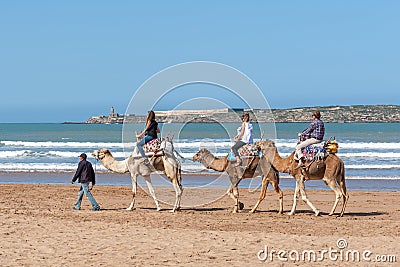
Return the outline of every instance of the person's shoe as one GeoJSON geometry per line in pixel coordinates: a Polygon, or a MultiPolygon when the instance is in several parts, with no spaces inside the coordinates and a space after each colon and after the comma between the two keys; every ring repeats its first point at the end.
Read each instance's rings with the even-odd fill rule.
{"type": "Polygon", "coordinates": [[[304,161],[303,163],[304,158],[303,157],[299,159],[298,164],[295,169],[301,168],[304,167],[304,161]]]}
{"type": "Polygon", "coordinates": [[[72,209],[75,210],[80,210],[80,207],[73,206],[72,209]]]}
{"type": "Polygon", "coordinates": [[[100,210],[100,206],[98,206],[91,209],[94,211],[99,211],[100,210]]]}

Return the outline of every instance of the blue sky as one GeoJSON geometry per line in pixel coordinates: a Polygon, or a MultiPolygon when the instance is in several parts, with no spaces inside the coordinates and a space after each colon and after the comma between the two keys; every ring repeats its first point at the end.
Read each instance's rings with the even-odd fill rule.
{"type": "MultiPolygon", "coordinates": [[[[400,33],[399,1],[180,1],[60,1],[0,1],[0,83],[2,104],[0,108],[0,122],[48,122],[83,121],[93,115],[108,114],[110,106],[114,106],[117,112],[124,113],[136,89],[152,75],[163,69],[176,64],[191,61],[211,61],[226,64],[243,72],[260,87],[272,108],[311,106],[370,104],[400,104],[400,33]]],[[[157,108],[169,109],[186,100],[195,97],[214,97],[214,94],[225,94],[210,86],[199,86],[191,85],[167,95],[157,108]]],[[[228,94],[225,99],[229,106],[238,106],[242,103],[228,94]]]]}

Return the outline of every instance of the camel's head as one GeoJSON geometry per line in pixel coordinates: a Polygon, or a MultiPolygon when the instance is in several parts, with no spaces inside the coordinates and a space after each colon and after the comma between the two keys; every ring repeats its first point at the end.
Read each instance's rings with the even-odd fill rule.
{"type": "Polygon", "coordinates": [[[111,154],[109,150],[105,148],[103,148],[99,150],[94,150],[92,153],[93,156],[97,159],[102,160],[107,154],[111,154]]]}
{"type": "Polygon", "coordinates": [[[276,147],[274,141],[268,139],[264,141],[261,141],[261,146],[262,150],[264,148],[274,148],[276,147]]]}
{"type": "Polygon", "coordinates": [[[264,157],[266,157],[270,159],[274,159],[273,158],[276,148],[275,144],[272,140],[268,140],[268,139],[264,141],[261,141],[259,145],[259,146],[264,157]]]}
{"type": "Polygon", "coordinates": [[[193,161],[197,161],[202,158],[205,154],[209,154],[210,152],[205,148],[203,148],[193,156],[193,161]]]}

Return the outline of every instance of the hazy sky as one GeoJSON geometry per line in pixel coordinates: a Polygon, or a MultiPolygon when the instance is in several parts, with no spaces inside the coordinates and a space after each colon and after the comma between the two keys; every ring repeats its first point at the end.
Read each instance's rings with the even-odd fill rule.
{"type": "MultiPolygon", "coordinates": [[[[394,1],[183,1],[58,1],[17,1],[0,1],[0,83],[2,104],[0,110],[0,122],[48,122],[83,121],[92,115],[107,114],[113,105],[118,113],[124,113],[136,89],[151,76],[165,68],[188,61],[211,61],[226,64],[244,73],[260,87],[272,108],[311,106],[370,104],[400,104],[400,15],[400,1],[394,1]]],[[[159,102],[157,109],[169,109],[193,97],[223,97],[229,106],[241,106],[241,101],[214,86],[190,85],[177,89],[159,102]]]]}

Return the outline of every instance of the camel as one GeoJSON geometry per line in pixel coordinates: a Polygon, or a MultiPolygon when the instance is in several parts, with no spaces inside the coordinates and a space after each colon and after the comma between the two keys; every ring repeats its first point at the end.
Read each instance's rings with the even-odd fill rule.
{"type": "Polygon", "coordinates": [[[228,159],[228,155],[222,158],[216,158],[211,152],[204,148],[203,148],[193,156],[193,161],[198,161],[206,167],[220,172],[226,171],[230,179],[231,183],[227,193],[235,202],[233,213],[236,213],[244,207],[243,203],[239,201],[239,194],[238,185],[243,178],[252,178],[262,175],[262,187],[258,202],[256,204],[250,211],[250,213],[254,213],[259,205],[265,197],[268,184],[271,183],[279,197],[279,202],[280,204],[278,213],[283,214],[283,193],[279,186],[279,173],[274,171],[269,163],[261,158],[261,162],[259,157],[244,158],[242,161],[242,167],[235,167],[228,159]]]}
{"type": "MultiPolygon", "coordinates": [[[[130,172],[132,183],[132,190],[133,196],[131,204],[126,210],[134,210],[135,198],[137,190],[137,179],[139,175],[144,178],[148,187],[150,193],[154,200],[158,211],[162,210],[156,197],[154,189],[150,178],[150,174],[155,171],[163,171],[165,175],[169,178],[174,188],[176,195],[175,203],[171,212],[174,212],[180,210],[181,197],[183,190],[181,183],[181,168],[179,160],[176,159],[172,151],[164,150],[164,155],[160,156],[152,157],[150,161],[153,167],[148,166],[143,163],[143,160],[137,150],[129,157],[124,160],[120,161],[115,160],[111,153],[108,149],[105,148],[93,151],[92,155],[101,161],[102,165],[111,171],[122,174],[130,172]]],[[[165,138],[161,144],[161,147],[168,148],[168,147],[173,149],[172,140],[165,138]]]]}
{"type": "Polygon", "coordinates": [[[318,216],[320,212],[314,206],[307,197],[304,184],[305,180],[322,180],[334,191],[336,198],[329,215],[333,215],[340,199],[343,197],[343,204],[342,209],[339,215],[341,218],[344,214],[345,208],[349,198],[345,183],[344,163],[339,157],[334,154],[329,154],[322,160],[313,161],[302,168],[298,168],[294,157],[295,151],[289,157],[285,158],[280,157],[280,156],[274,142],[270,140],[267,140],[262,142],[260,146],[263,156],[272,164],[273,168],[280,172],[291,174],[296,181],[296,185],[294,193],[294,199],[292,208],[289,215],[295,215],[297,200],[300,191],[303,201],[305,201],[310,208],[314,211],[316,216],[318,216]]]}

